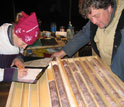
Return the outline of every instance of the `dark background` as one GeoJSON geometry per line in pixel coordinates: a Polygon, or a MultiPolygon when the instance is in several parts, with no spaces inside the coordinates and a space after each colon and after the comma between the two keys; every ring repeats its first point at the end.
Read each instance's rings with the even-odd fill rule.
{"type": "Polygon", "coordinates": [[[0,25],[7,22],[8,23],[10,23],[14,21],[17,13],[21,11],[25,11],[28,14],[35,11],[38,19],[41,20],[42,23],[40,27],[41,30],[50,30],[50,25],[52,22],[56,22],[57,26],[57,29],[58,31],[60,26],[65,26],[66,29],[67,27],[69,22],[69,18],[70,19],[73,26],[74,26],[75,30],[79,30],[83,27],[82,26],[86,24],[87,20],[84,20],[79,13],[78,8],[78,0],[70,0],[1,0],[0,7],[0,25]],[[69,13],[70,5],[71,4],[71,17],[69,17],[69,13]]]}

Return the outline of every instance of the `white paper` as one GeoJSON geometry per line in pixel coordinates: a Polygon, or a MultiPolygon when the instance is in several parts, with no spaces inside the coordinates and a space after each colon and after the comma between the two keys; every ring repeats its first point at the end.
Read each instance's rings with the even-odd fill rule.
{"type": "Polygon", "coordinates": [[[50,63],[48,62],[52,61],[52,58],[45,58],[43,59],[39,59],[30,61],[24,62],[25,66],[32,67],[45,67],[50,63]]]}
{"type": "Polygon", "coordinates": [[[41,69],[28,69],[27,74],[27,75],[20,79],[19,80],[19,81],[24,82],[33,82],[36,78],[38,74],[43,70],[41,69]]]}

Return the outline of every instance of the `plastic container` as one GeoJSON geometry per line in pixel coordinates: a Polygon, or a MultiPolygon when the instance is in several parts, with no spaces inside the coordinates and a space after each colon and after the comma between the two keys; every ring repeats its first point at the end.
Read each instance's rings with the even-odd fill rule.
{"type": "Polygon", "coordinates": [[[57,27],[56,28],[56,23],[52,22],[54,23],[51,23],[51,36],[55,36],[53,37],[57,36],[55,35],[57,27]]]}

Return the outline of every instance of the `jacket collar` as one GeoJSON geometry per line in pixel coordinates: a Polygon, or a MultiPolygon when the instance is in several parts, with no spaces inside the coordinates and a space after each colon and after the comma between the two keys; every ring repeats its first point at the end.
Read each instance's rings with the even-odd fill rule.
{"type": "Polygon", "coordinates": [[[12,45],[14,46],[12,34],[12,25],[9,26],[7,31],[9,40],[12,45]]]}
{"type": "Polygon", "coordinates": [[[114,5],[112,14],[109,24],[105,27],[108,27],[112,21],[114,17],[116,14],[117,8],[117,4],[118,0],[117,1],[116,3],[116,0],[114,0],[114,5]]]}

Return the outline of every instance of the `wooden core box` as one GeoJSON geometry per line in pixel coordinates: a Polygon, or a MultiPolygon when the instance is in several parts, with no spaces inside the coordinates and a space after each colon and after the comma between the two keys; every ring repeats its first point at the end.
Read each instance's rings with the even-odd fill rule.
{"type": "Polygon", "coordinates": [[[87,57],[72,58],[64,59],[57,59],[57,61],[52,61],[44,74],[36,84],[32,84],[20,83],[13,82],[11,86],[7,102],[6,107],[124,107],[124,83],[111,71],[109,67],[104,64],[97,56],[91,56],[87,57]]]}

